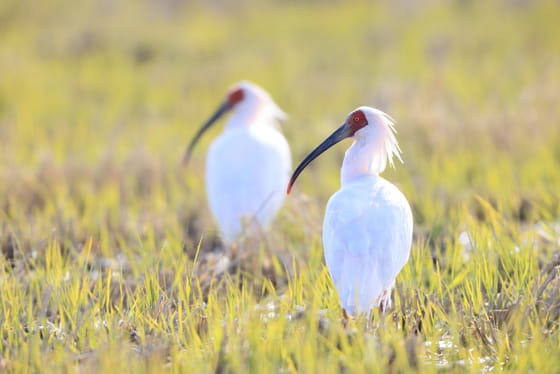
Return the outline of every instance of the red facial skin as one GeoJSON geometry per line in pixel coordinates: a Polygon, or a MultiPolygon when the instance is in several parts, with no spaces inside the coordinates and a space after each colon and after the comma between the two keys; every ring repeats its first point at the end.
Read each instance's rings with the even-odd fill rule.
{"type": "Polygon", "coordinates": [[[347,123],[350,127],[350,136],[352,136],[360,129],[368,125],[368,122],[366,117],[364,113],[360,110],[356,110],[350,114],[347,120],[347,123]]]}
{"type": "Polygon", "coordinates": [[[228,109],[230,109],[238,103],[243,100],[244,96],[244,92],[241,88],[237,88],[229,93],[227,100],[228,105],[228,109]]]}

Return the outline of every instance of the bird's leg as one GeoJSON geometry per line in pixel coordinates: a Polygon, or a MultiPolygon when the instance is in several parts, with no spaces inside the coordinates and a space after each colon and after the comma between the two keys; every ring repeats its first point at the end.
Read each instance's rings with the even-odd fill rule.
{"type": "Polygon", "coordinates": [[[379,306],[379,310],[380,314],[384,314],[386,307],[385,309],[385,305],[384,300],[381,300],[379,306]]]}
{"type": "Polygon", "coordinates": [[[391,291],[387,289],[385,289],[380,297],[379,302],[379,310],[380,314],[383,314],[391,308],[391,291]]]}

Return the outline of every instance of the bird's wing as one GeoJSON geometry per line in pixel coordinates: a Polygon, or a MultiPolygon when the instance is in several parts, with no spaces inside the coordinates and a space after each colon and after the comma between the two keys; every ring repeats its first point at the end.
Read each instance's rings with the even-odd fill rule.
{"type": "Polygon", "coordinates": [[[366,183],[353,185],[342,189],[332,196],[328,203],[324,221],[323,236],[326,263],[344,307],[351,312],[355,308],[366,311],[385,288],[390,288],[396,277],[408,259],[411,243],[412,217],[408,203],[398,189],[383,180],[374,186],[366,183]]]}

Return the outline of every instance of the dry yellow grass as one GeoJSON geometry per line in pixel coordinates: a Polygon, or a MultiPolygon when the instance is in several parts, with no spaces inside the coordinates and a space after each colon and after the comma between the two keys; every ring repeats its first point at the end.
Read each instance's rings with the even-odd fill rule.
{"type": "Polygon", "coordinates": [[[560,160],[560,91],[559,4],[552,1],[520,1],[390,2],[373,5],[361,1],[251,2],[122,1],[44,2],[6,0],[0,4],[0,371],[80,372],[356,372],[461,371],[556,372],[560,366],[559,334],[560,160]],[[402,189],[413,207],[416,226],[411,260],[397,279],[393,312],[345,328],[341,323],[338,301],[323,263],[320,235],[325,199],[336,190],[343,146],[310,167],[266,238],[241,243],[236,254],[221,247],[204,201],[203,178],[204,149],[212,136],[206,136],[187,171],[179,166],[188,139],[221,98],[228,85],[246,78],[266,87],[292,118],[283,126],[297,162],[357,105],[376,106],[395,116],[405,163],[385,175],[402,189]]]}

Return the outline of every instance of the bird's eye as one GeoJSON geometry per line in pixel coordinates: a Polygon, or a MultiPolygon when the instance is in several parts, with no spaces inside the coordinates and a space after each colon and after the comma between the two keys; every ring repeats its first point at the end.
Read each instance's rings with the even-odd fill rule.
{"type": "Polygon", "coordinates": [[[359,120],[360,120],[358,116],[354,116],[353,119],[354,122],[359,122],[359,120]]]}

